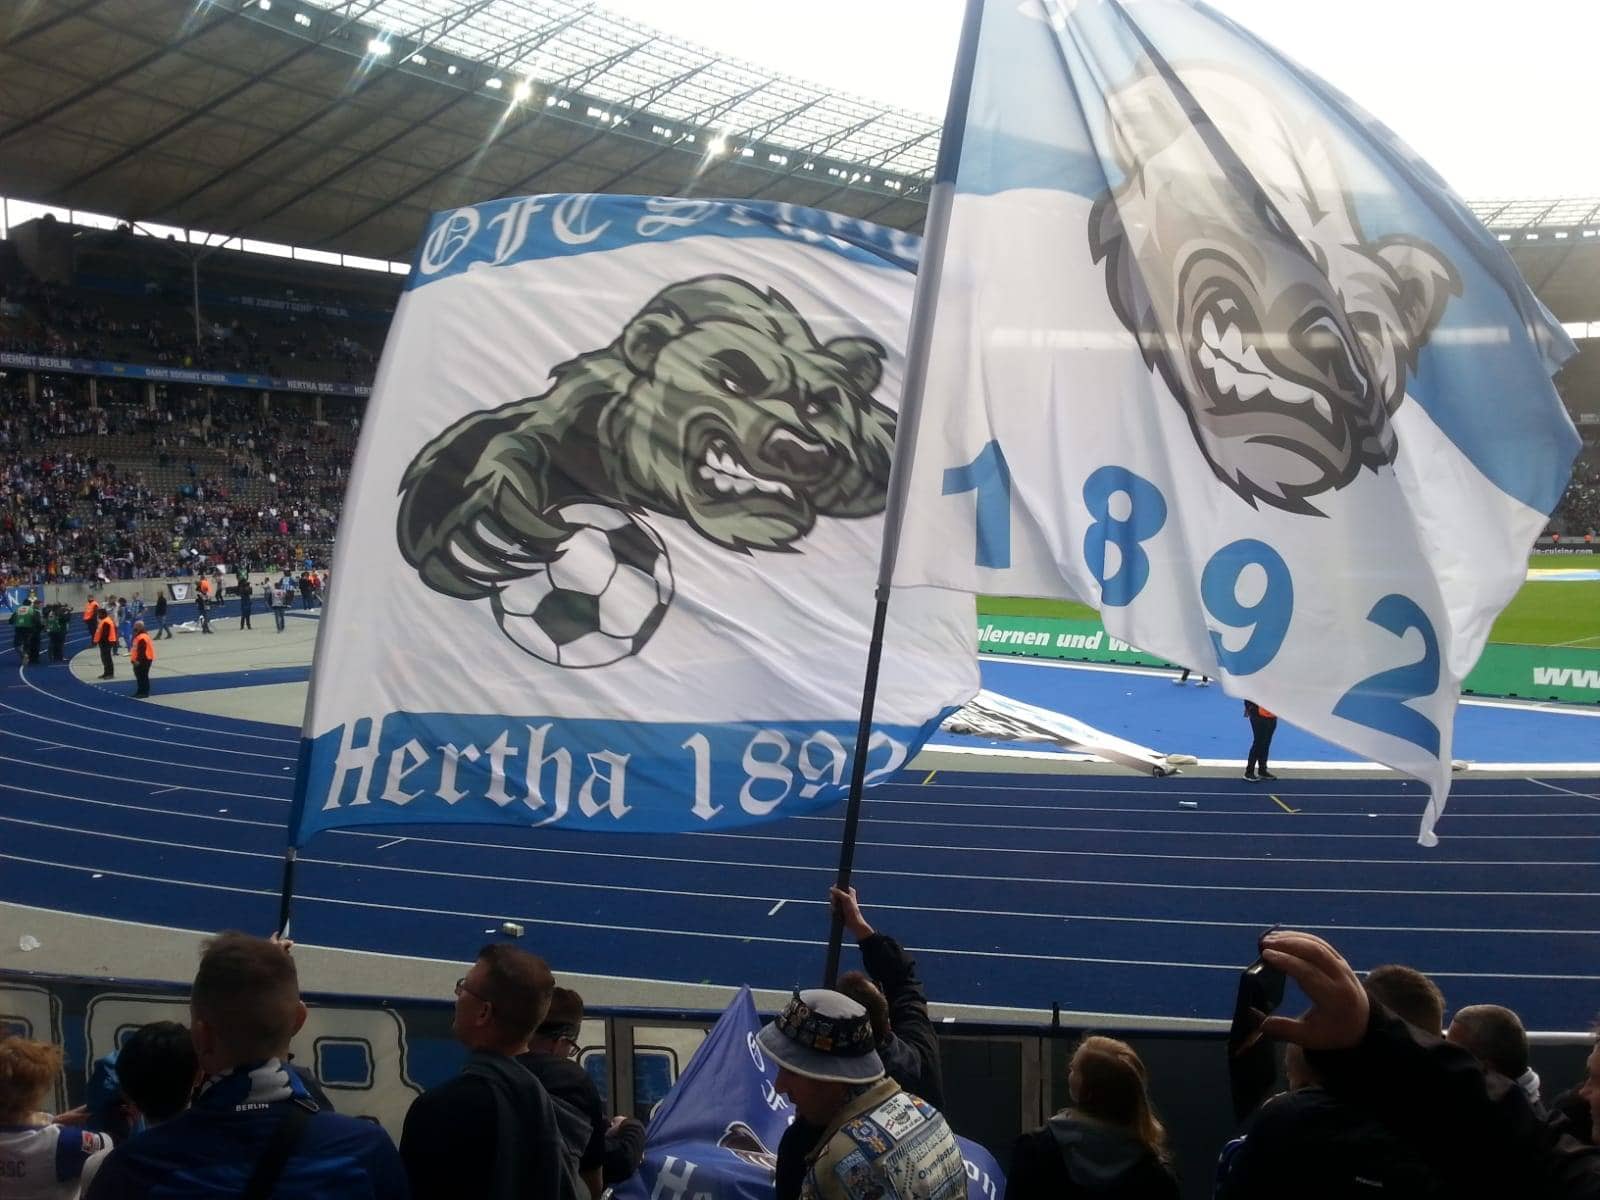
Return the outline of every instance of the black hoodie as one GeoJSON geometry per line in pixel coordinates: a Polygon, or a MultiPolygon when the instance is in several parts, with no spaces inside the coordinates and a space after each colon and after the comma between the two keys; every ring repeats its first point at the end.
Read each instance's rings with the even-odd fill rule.
{"type": "Polygon", "coordinates": [[[1179,1200],[1178,1181],[1147,1147],[1122,1129],[1062,1113],[1053,1118],[1041,1129],[1023,1134],[1015,1143],[1006,1188],[1007,1200],[1073,1200],[1092,1197],[1096,1200],[1179,1200]]]}

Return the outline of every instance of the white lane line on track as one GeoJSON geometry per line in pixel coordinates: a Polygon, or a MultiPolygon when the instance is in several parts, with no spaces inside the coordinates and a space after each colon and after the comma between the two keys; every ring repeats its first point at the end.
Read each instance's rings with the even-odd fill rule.
{"type": "MultiPolygon", "coordinates": [[[[178,786],[169,786],[160,788],[152,792],[151,795],[158,795],[180,790],[185,790],[178,786]]],[[[201,790],[199,789],[190,789],[193,790],[201,790]]]]}
{"type": "Polygon", "coordinates": [[[409,839],[402,837],[396,838],[381,845],[376,847],[375,850],[383,850],[401,844],[409,839]]]}
{"type": "MultiPolygon", "coordinates": [[[[1231,884],[1225,885],[1171,882],[947,873],[939,877],[948,880],[1114,888],[1159,891],[1167,890],[1285,894],[1415,896],[1476,896],[1566,898],[1589,898],[1600,896],[1600,892],[1517,890],[1513,891],[1265,886],[1231,884]]],[[[428,844],[470,848],[479,851],[496,848],[520,852],[693,865],[753,868],[753,864],[736,860],[715,860],[676,856],[666,857],[583,850],[560,850],[543,846],[494,846],[487,843],[431,839],[428,844]]],[[[458,879],[461,872],[442,872],[374,864],[364,860],[317,859],[322,865],[446,875],[458,879]]],[[[169,845],[183,845],[72,826],[60,826],[62,832],[169,845]]],[[[275,829],[282,828],[274,823],[207,814],[175,814],[184,817],[275,829]]],[[[760,870],[797,870],[826,874],[835,869],[826,865],[761,863],[760,870]]],[[[149,811],[138,806],[41,792],[29,793],[82,802],[96,806],[149,811]]],[[[859,872],[874,877],[927,879],[927,872],[877,869],[859,872]]],[[[384,835],[352,830],[333,830],[329,833],[373,839],[384,835]]],[[[46,823],[0,816],[0,822],[42,826],[46,823]]],[[[279,855],[229,850],[278,860],[279,855]]],[[[0,783],[0,790],[29,791],[0,783]]],[[[1481,867],[1495,864],[1471,862],[1462,865],[1481,867]]],[[[511,876],[511,882],[528,882],[523,876],[511,876]]],[[[647,893],[658,893],[658,889],[636,888],[647,893]]],[[[1117,855],[1132,858],[1152,857],[1143,855],[1117,855]]],[[[1272,859],[1271,866],[1289,860],[1272,859]]],[[[1100,857],[1092,853],[1081,853],[1086,857],[1100,857]]],[[[1541,863],[1500,865],[1550,865],[1541,863]]],[[[1206,858],[1206,862],[1227,860],[1206,858]]],[[[1261,860],[1246,859],[1254,865],[1261,860]]],[[[1349,860],[1337,860],[1337,866],[1349,860]]]]}
{"type": "MultiPolygon", "coordinates": [[[[1306,838],[1395,841],[1394,833],[1341,833],[1297,830],[1293,832],[1208,830],[1195,828],[1173,829],[1145,829],[1111,826],[1040,825],[1009,827],[1021,831],[1094,833],[1124,835],[1232,838],[1306,838]]],[[[1450,841],[1567,841],[1600,840],[1600,834],[1483,834],[1449,833],[1450,841]]],[[[914,849],[1040,854],[1074,854],[1087,852],[1032,848],[946,846],[918,843],[872,842],[863,839],[859,844],[914,849]]],[[[162,786],[153,781],[117,776],[25,759],[0,756],[0,762],[15,762],[38,769],[112,780],[117,783],[162,786]]],[[[831,840],[707,831],[704,836],[833,845],[831,840]]],[[[904,824],[924,828],[994,828],[993,823],[923,822],[867,817],[885,824],[904,824]]],[[[234,795],[292,804],[291,798],[247,793],[222,793],[218,789],[189,787],[182,790],[234,795]]],[[[281,780],[281,775],[216,768],[212,772],[281,780]]],[[[170,767],[186,765],[134,755],[111,755],[170,767]]],[[[1192,859],[1213,857],[1208,855],[1150,856],[1192,859]]],[[[819,817],[800,817],[806,820],[835,821],[839,818],[819,817]]],[[[1276,857],[1272,861],[1290,861],[1276,857]]]]}
{"type": "MultiPolygon", "coordinates": [[[[147,763],[160,767],[175,768],[190,772],[202,772],[209,776],[225,774],[286,782],[281,774],[196,766],[187,762],[149,758],[145,756],[122,754],[90,749],[85,752],[96,757],[112,757],[147,763]]],[[[16,763],[46,771],[72,773],[107,779],[120,784],[141,784],[147,786],[166,786],[158,782],[126,776],[115,776],[63,766],[39,760],[0,755],[0,762],[16,763]]],[[[285,803],[293,803],[290,798],[262,796],[285,803]]],[[[221,790],[208,788],[192,788],[198,791],[221,790]]],[[[0,729],[0,734],[8,732],[0,729]]]]}
{"type": "MultiPolygon", "coordinates": [[[[39,687],[28,678],[26,664],[18,662],[19,679],[29,688],[40,695],[57,702],[101,714],[114,713],[118,720],[168,726],[175,724],[174,717],[152,718],[103,705],[91,705],[69,699],[62,695],[39,687]]],[[[299,740],[293,732],[288,735],[265,735],[226,730],[204,729],[206,734],[224,738],[239,738],[293,745],[299,740]]],[[[43,716],[9,705],[0,706],[35,720],[41,720],[78,727],[78,723],[43,716]]],[[[68,645],[85,640],[82,634],[68,640],[68,645]]],[[[180,710],[174,714],[181,720],[182,714],[180,710]]],[[[70,664],[64,664],[66,670],[70,670],[70,664]]]]}
{"type": "MultiPolygon", "coordinates": [[[[787,898],[778,900],[766,914],[769,918],[773,916],[788,902],[787,898]]],[[[932,911],[941,911],[939,910],[929,910],[932,911]]]]}
{"type": "MultiPolygon", "coordinates": [[[[1108,850],[1059,850],[1051,852],[1068,858],[1118,859],[1181,862],[1242,863],[1254,866],[1396,866],[1410,872],[1436,866],[1483,868],[1600,868],[1596,860],[1503,860],[1422,858],[1415,860],[1272,856],[1180,855],[1108,850]]],[[[645,855],[586,849],[562,849],[546,845],[522,845],[436,836],[427,838],[427,844],[472,850],[559,855],[642,862],[752,868],[756,865],[743,860],[717,860],[670,855],[645,855]]],[[[143,814],[157,814],[187,820],[205,820],[282,830],[282,823],[165,809],[0,783],[0,790],[77,802],[95,807],[127,810],[143,814]]],[[[1032,877],[945,873],[940,878],[1047,884],[1097,882],[1032,877]]],[[[835,868],[808,864],[760,863],[760,869],[824,872],[835,868]]],[[[387,835],[362,830],[337,828],[326,831],[329,836],[375,840],[387,835]]],[[[875,876],[925,878],[926,872],[877,870],[865,872],[875,876]]],[[[210,795],[250,796],[242,793],[223,793],[213,789],[182,786],[176,789],[210,795]]],[[[1424,889],[1413,892],[1396,891],[1392,894],[1494,894],[1513,895],[1538,894],[1523,892],[1489,893],[1439,893],[1424,889]]],[[[815,844],[817,839],[776,839],[815,844]]],[[[1285,890],[1268,888],[1223,890],[1285,890]]],[[[1112,884],[1108,886],[1137,886],[1133,884],[1112,884]]],[[[1312,891],[1333,889],[1286,889],[1312,891]]],[[[860,845],[879,845],[863,841],[860,845]]],[[[1551,893],[1557,895],[1588,893],[1551,893]]]]}
{"type": "MultiPolygon", "coordinates": [[[[1574,818],[1600,820],[1600,811],[1539,812],[1535,813],[1457,813],[1452,808],[1444,814],[1449,822],[1471,819],[1490,820],[1574,818]]],[[[1175,805],[1169,803],[1160,807],[1138,808],[1111,806],[1024,806],[1030,811],[1051,811],[1063,816],[1078,813],[1110,812],[1125,815],[1172,816],[1175,805]]],[[[977,828],[997,828],[995,821],[960,822],[940,820],[932,821],[912,820],[876,815],[869,810],[863,813],[862,820],[888,824],[905,824],[926,827],[977,828]]],[[[1196,821],[1218,816],[1260,818],[1264,811],[1259,807],[1248,809],[1235,808],[1227,809],[1204,805],[1197,810],[1196,821]]],[[[1310,818],[1354,820],[1363,823],[1374,818],[1370,812],[1355,810],[1340,812],[1315,812],[1301,808],[1293,812],[1310,818]]],[[[825,814],[797,814],[787,820],[841,824],[845,818],[841,815],[825,814]]],[[[1377,819],[1406,822],[1413,828],[1421,813],[1393,812],[1377,814],[1377,819]]],[[[1047,825],[1007,824],[1003,828],[1025,830],[1055,828],[1047,825]]],[[[1303,804],[1309,802],[1306,795],[1286,794],[1303,804]]],[[[868,808],[879,801],[867,800],[863,807],[868,808]]],[[[1447,831],[1443,831],[1445,839],[1452,835],[1447,831]]]]}
{"type": "MultiPolygon", "coordinates": [[[[1394,833],[1348,833],[1286,829],[1282,832],[1209,830],[1191,827],[1163,829],[1134,829],[1106,826],[1078,826],[1064,825],[1044,826],[998,827],[993,824],[952,823],[951,827],[1007,829],[1025,833],[1036,829],[1041,831],[1196,838],[1246,838],[1368,840],[1396,841],[1400,838],[1394,833]]],[[[1600,841],[1600,834],[1482,834],[1446,833],[1445,839],[1453,841],[1600,841]]],[[[792,838],[727,831],[702,831],[700,836],[765,841],[793,841],[837,845],[837,839],[792,838]]],[[[927,849],[974,850],[1015,853],[1058,853],[1052,850],[1006,848],[1002,847],[918,846],[927,849]]],[[[900,843],[887,842],[869,843],[864,840],[859,844],[901,847],[900,843]]],[[[899,822],[916,825],[920,822],[899,822]]]]}
{"type": "Polygon", "coordinates": [[[1580,792],[1573,789],[1562,787],[1538,778],[1529,778],[1530,782],[1557,792],[1589,800],[1600,800],[1600,796],[1590,793],[1580,792]]]}
{"type": "MultiPolygon", "coordinates": [[[[1247,793],[1231,788],[1185,788],[1181,785],[1164,783],[1136,788],[1117,787],[1113,784],[1100,786],[1092,782],[1077,786],[1020,785],[954,783],[940,782],[922,785],[901,780],[879,786],[923,790],[948,789],[997,793],[1020,792],[1115,794],[1137,797],[1177,796],[1192,797],[1235,797],[1247,793]]],[[[1401,792],[1394,789],[1408,781],[1394,779],[1373,780],[1382,786],[1382,790],[1347,792],[1312,790],[1302,792],[1282,786],[1298,781],[1279,780],[1280,793],[1308,800],[1320,798],[1371,801],[1377,800],[1412,803],[1427,800],[1427,791],[1401,792]]],[[[1497,792],[1452,789],[1452,802],[1459,799],[1541,799],[1541,793],[1527,791],[1497,792]]],[[[914,799],[875,801],[904,804],[931,803],[964,803],[972,807],[1024,807],[1010,803],[923,801],[914,799]]],[[[1528,782],[1544,784],[1542,780],[1529,777],[1528,782]]],[[[1068,780],[1082,777],[1064,776],[1068,780]]]]}
{"type": "MultiPolygon", "coordinates": [[[[162,744],[185,749],[231,756],[239,756],[292,762],[296,761],[295,756],[236,750],[232,750],[219,745],[180,741],[163,737],[162,744]]],[[[81,732],[82,722],[50,717],[8,704],[0,703],[0,708],[13,712],[28,720],[67,726],[81,732]]],[[[125,719],[125,714],[110,708],[96,708],[80,705],[103,717],[110,716],[120,722],[125,719]]],[[[148,723],[162,725],[167,729],[181,722],[181,715],[178,720],[152,721],[148,723]]],[[[217,732],[217,737],[251,736],[213,731],[204,732],[217,732]]]]}
{"type": "MultiPolygon", "coordinates": [[[[907,946],[912,952],[974,958],[995,958],[1121,966],[1215,970],[1236,974],[1239,965],[1120,959],[923,946],[907,946]]],[[[772,937],[738,932],[698,931],[565,920],[525,915],[511,918],[525,924],[578,929],[817,947],[826,943],[816,940],[772,937]]],[[[277,896],[277,891],[163,878],[0,853],[0,859],[88,873],[98,869],[107,875],[153,883],[256,896],[277,896]]],[[[319,903],[406,913],[490,920],[503,919],[503,913],[475,913],[296,893],[297,903],[319,903]]],[[[1429,970],[1434,977],[1600,982],[1600,976],[1520,973],[1456,972],[1429,970]]]]}

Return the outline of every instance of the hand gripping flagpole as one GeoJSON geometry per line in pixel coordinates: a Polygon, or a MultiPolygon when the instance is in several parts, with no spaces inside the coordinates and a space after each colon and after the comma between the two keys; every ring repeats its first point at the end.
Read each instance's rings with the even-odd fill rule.
{"type": "MultiPolygon", "coordinates": [[[[924,230],[923,251],[916,282],[908,339],[906,372],[896,426],[896,443],[890,478],[875,595],[875,609],[868,650],[836,884],[842,890],[850,886],[888,606],[912,468],[954,192],[974,72],[984,0],[967,0],[947,111],[924,230]]],[[[833,907],[823,985],[830,988],[836,984],[844,929],[842,913],[833,907]]]]}

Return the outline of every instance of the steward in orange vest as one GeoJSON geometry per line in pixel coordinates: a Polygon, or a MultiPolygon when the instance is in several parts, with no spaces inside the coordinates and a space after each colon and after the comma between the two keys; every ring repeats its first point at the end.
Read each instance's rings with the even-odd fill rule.
{"type": "Polygon", "coordinates": [[[82,617],[87,635],[92,639],[95,631],[95,624],[97,619],[96,612],[99,606],[92,595],[87,598],[82,617]]]}
{"type": "Polygon", "coordinates": [[[100,679],[111,679],[114,675],[113,655],[119,639],[115,620],[111,613],[102,609],[93,637],[94,643],[98,645],[103,669],[100,679]]]}
{"type": "Polygon", "coordinates": [[[142,620],[134,623],[134,636],[132,640],[131,653],[132,667],[137,683],[135,698],[149,697],[149,678],[152,665],[156,657],[152,639],[145,630],[145,626],[142,620]]]}

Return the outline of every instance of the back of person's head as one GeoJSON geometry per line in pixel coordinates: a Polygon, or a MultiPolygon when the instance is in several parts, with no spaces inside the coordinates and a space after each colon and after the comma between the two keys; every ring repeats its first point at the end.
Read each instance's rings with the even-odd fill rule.
{"type": "Polygon", "coordinates": [[[1293,1043],[1288,1043],[1285,1049],[1284,1060],[1284,1068],[1289,1090],[1294,1091],[1309,1087],[1318,1087],[1322,1085],[1322,1078],[1311,1065],[1303,1048],[1293,1043]]]}
{"type": "Polygon", "coordinates": [[[1412,967],[1396,964],[1390,964],[1375,968],[1366,975],[1365,984],[1368,992],[1410,1025],[1436,1036],[1442,1033],[1445,1002],[1440,989],[1428,976],[1412,967]]]}
{"type": "Polygon", "coordinates": [[[152,1124],[168,1120],[187,1108],[198,1076],[198,1061],[189,1029],[178,1022],[162,1021],[148,1024],[134,1031],[124,1042],[117,1056],[117,1074],[123,1096],[152,1124]]]}
{"type": "Polygon", "coordinates": [[[1148,1094],[1148,1076],[1144,1065],[1132,1047],[1119,1040],[1100,1036],[1088,1036],[1077,1046],[1070,1063],[1069,1078],[1073,1110],[1080,1114],[1127,1130],[1163,1161],[1168,1157],[1165,1130],[1156,1116],[1148,1094]]]}
{"type": "Polygon", "coordinates": [[[267,939],[232,931],[220,934],[205,945],[191,992],[191,1011],[196,1022],[203,1022],[217,1043],[217,1054],[233,1066],[283,1056],[304,1018],[294,960],[285,948],[267,939]]]}
{"type": "Polygon", "coordinates": [[[491,943],[481,949],[476,959],[486,965],[487,975],[484,999],[491,1004],[495,1022],[508,1039],[526,1041],[546,1019],[555,989],[554,976],[542,958],[506,943],[491,943]]]}
{"type": "Polygon", "coordinates": [[[0,1117],[22,1119],[35,1111],[51,1088],[62,1068],[63,1055],[60,1047],[16,1036],[0,1037],[0,1117]]]}
{"type": "Polygon", "coordinates": [[[851,971],[839,976],[835,990],[853,999],[865,1008],[877,1043],[881,1046],[887,1042],[891,1029],[887,1000],[875,982],[862,971],[851,971]]]}
{"type": "Polygon", "coordinates": [[[1528,1043],[1524,1026],[1515,1012],[1501,1006],[1485,1004],[1465,1007],[1458,1011],[1451,1023],[1447,1034],[1448,1040],[1465,1048],[1486,1066],[1511,1080],[1517,1080],[1529,1067],[1528,1043]]]}
{"type": "Polygon", "coordinates": [[[547,1011],[538,1029],[539,1034],[552,1037],[565,1036],[576,1038],[584,1020],[584,1003],[581,995],[574,990],[557,986],[553,990],[547,1011]]]}

